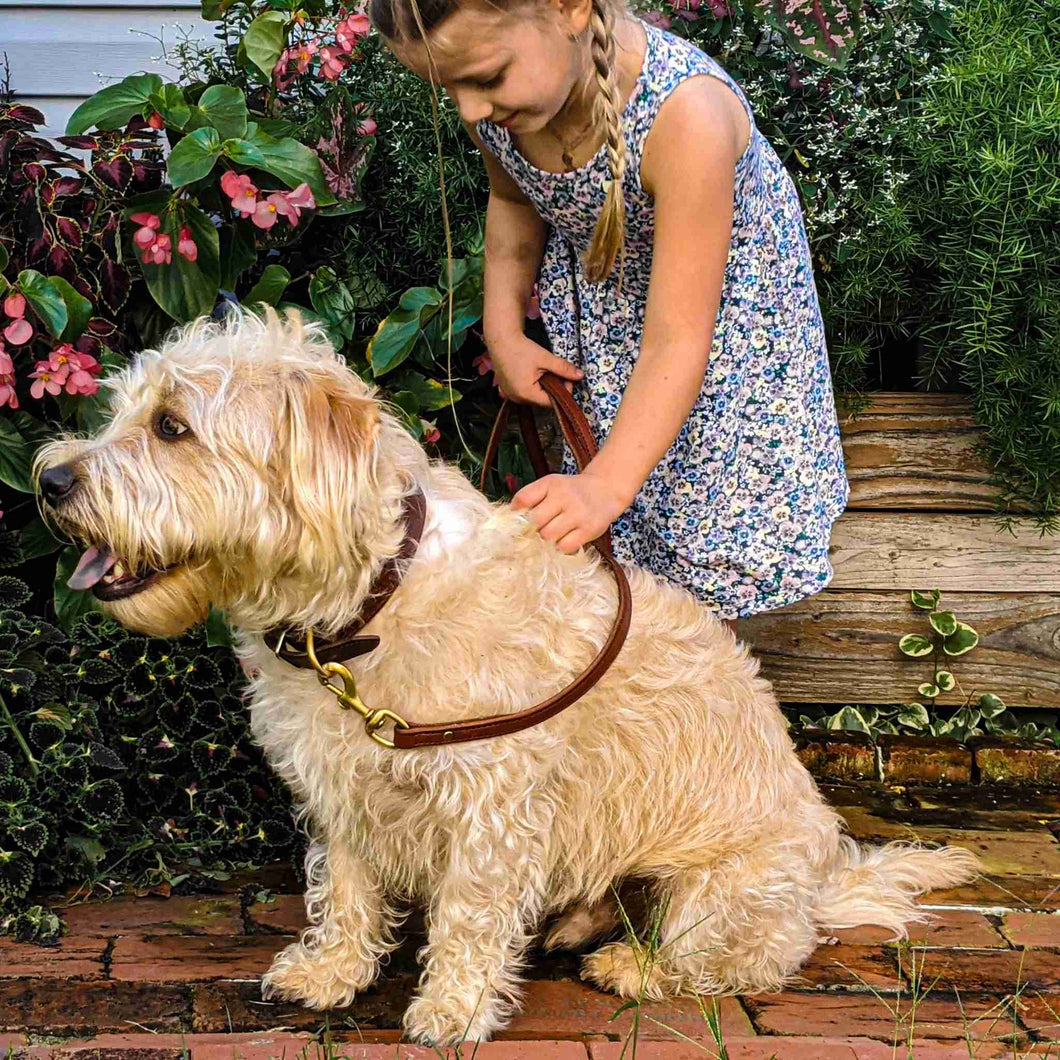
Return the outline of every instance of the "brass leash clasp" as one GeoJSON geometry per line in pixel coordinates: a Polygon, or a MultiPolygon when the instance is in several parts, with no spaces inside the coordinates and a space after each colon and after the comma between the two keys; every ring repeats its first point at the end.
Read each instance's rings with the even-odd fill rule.
{"type": "Polygon", "coordinates": [[[321,684],[335,694],[339,704],[344,709],[356,711],[364,720],[367,733],[375,742],[389,749],[394,749],[394,743],[378,731],[389,721],[393,721],[396,727],[407,729],[410,725],[403,718],[386,709],[371,710],[361,699],[358,693],[354,677],[347,667],[337,662],[320,663],[315,653],[313,633],[307,629],[305,637],[306,652],[321,684]],[[330,680],[337,675],[344,685],[341,689],[330,680]]]}

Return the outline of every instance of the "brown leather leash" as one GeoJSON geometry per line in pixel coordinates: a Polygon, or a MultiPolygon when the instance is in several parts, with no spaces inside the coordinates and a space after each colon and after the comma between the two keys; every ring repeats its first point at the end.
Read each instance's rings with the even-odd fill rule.
{"type": "MultiPolygon", "coordinates": [[[[269,631],[265,640],[278,656],[297,666],[315,669],[322,684],[334,693],[342,707],[355,710],[364,717],[367,733],[382,746],[404,749],[441,746],[516,733],[546,721],[579,699],[600,680],[616,657],[628,633],[632,609],[630,588],[624,572],[613,556],[609,529],[592,543],[615,580],[618,593],[618,607],[608,638],[585,671],[559,692],[540,703],[519,712],[424,726],[404,719],[389,710],[368,708],[360,699],[353,676],[339,661],[378,647],[379,637],[354,635],[380,610],[401,580],[401,562],[413,556],[423,525],[423,494],[418,493],[405,500],[406,533],[399,556],[389,563],[370,591],[370,605],[357,620],[327,642],[315,643],[312,631],[306,633],[303,647],[295,647],[283,632],[269,631]],[[378,731],[391,720],[396,725],[392,743],[378,731]],[[332,677],[342,678],[343,690],[330,682],[332,677]]],[[[539,382],[549,397],[561,430],[582,471],[596,454],[595,440],[582,413],[557,375],[546,373],[539,382]]],[[[533,468],[539,477],[549,473],[531,408],[517,404],[517,418],[533,468]]],[[[494,423],[483,464],[480,484],[483,489],[510,417],[512,403],[505,400],[494,423]]]]}

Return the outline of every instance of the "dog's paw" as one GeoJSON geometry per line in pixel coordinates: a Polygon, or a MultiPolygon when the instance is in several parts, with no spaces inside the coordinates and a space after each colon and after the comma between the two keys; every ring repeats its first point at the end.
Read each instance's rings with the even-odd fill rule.
{"type": "Polygon", "coordinates": [[[356,961],[342,960],[339,955],[326,951],[310,952],[300,943],[294,943],[276,955],[268,972],[262,977],[261,990],[263,1000],[278,999],[301,1002],[308,1008],[319,1010],[350,1005],[357,993],[367,988],[375,980],[378,969],[356,961]]]}
{"type": "Polygon", "coordinates": [[[583,958],[581,970],[582,979],[592,983],[600,989],[631,999],[662,1000],[666,993],[663,975],[646,951],[639,947],[635,948],[625,943],[611,943],[583,958]]]}
{"type": "Polygon", "coordinates": [[[443,1047],[454,1046],[463,1041],[471,1042],[487,1040],[503,1023],[490,1011],[492,1007],[485,997],[477,997],[468,1005],[450,995],[444,999],[421,996],[414,998],[406,1010],[403,1019],[405,1034],[410,1041],[432,1046],[443,1047]]]}

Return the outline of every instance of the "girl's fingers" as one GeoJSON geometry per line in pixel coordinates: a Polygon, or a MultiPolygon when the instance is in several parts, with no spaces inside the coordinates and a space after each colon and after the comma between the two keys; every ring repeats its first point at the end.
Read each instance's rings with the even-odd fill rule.
{"type": "Polygon", "coordinates": [[[581,379],[584,374],[582,370],[569,362],[553,355],[544,367],[555,374],[566,380],[576,381],[581,379]]]}
{"type": "Polygon", "coordinates": [[[574,553],[590,539],[585,531],[576,527],[556,540],[556,545],[559,550],[569,555],[574,553]]]}
{"type": "Polygon", "coordinates": [[[546,540],[556,542],[577,529],[574,521],[570,514],[561,509],[548,521],[538,526],[540,536],[546,540]]]}
{"type": "Polygon", "coordinates": [[[544,479],[538,479],[523,487],[515,494],[512,500],[512,507],[516,509],[532,508],[545,498],[548,492],[548,487],[544,479]]]}

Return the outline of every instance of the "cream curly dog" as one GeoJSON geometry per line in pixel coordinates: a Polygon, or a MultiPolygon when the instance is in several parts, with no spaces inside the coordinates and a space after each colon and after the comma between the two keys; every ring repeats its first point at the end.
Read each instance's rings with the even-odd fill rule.
{"type": "Polygon", "coordinates": [[[439,1044],[491,1036],[516,1012],[524,954],[546,914],[567,910],[545,945],[574,947],[609,931],[617,923],[611,884],[628,877],[650,878],[664,913],[658,959],[646,966],[641,947],[614,941],[584,959],[585,978],[622,996],[771,991],[795,974],[824,931],[871,922],[904,934],[904,924],[925,918],[911,896],[974,876],[974,857],[960,849],[868,848],[849,839],[796,757],[775,699],[746,649],[689,595],[638,569],[629,570],[634,613],[629,638],[609,673],[584,699],[546,723],[513,736],[440,748],[388,751],[367,738],[361,718],[340,708],[312,673],[275,658],[260,633],[283,625],[330,635],[355,617],[376,571],[400,547],[402,498],[418,485],[427,498],[426,530],[401,586],[369,627],[382,646],[350,663],[364,700],[427,723],[516,711],[549,696],[580,672],[606,636],[616,604],[616,587],[590,549],[568,557],[541,539],[525,516],[486,500],[456,469],[433,462],[311,326],[272,315],[186,327],[158,351],[147,351],[113,383],[113,421],[93,439],[53,443],[39,456],[37,470],[58,525],[89,546],[77,572],[119,622],[150,634],[175,637],[220,605],[239,631],[239,656],[252,674],[252,733],[294,794],[312,834],[307,904],[311,927],[273,960],[263,991],[320,1008],[343,1005],[374,982],[394,940],[401,902],[423,900],[430,912],[423,976],[404,1020],[409,1037],[439,1044]]]}

